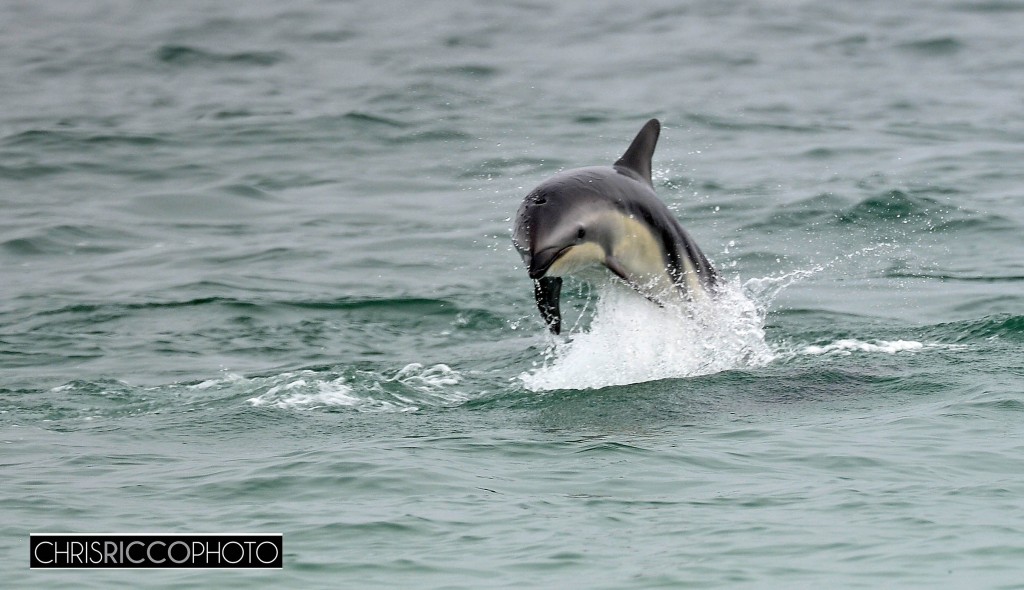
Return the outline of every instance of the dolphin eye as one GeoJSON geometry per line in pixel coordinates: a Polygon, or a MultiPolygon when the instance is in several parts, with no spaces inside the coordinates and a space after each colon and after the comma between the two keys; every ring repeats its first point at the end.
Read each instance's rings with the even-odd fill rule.
{"type": "Polygon", "coordinates": [[[585,237],[586,233],[585,228],[581,227],[578,230],[577,235],[577,239],[582,239],[585,237]]]}

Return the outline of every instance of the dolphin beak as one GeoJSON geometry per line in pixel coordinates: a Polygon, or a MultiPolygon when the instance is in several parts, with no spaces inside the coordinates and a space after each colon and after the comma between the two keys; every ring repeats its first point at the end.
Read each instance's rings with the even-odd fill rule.
{"type": "Polygon", "coordinates": [[[528,272],[531,279],[539,279],[543,277],[554,262],[566,251],[572,246],[562,248],[556,247],[547,248],[531,254],[528,272]]]}

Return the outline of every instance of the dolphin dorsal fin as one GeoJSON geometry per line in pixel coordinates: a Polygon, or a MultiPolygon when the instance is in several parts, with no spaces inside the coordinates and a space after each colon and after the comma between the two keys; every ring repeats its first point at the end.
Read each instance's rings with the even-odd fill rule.
{"type": "Polygon", "coordinates": [[[648,184],[653,187],[651,172],[651,161],[659,137],[661,125],[658,119],[651,119],[645,124],[621,158],[614,163],[615,167],[623,167],[637,174],[648,184]]]}

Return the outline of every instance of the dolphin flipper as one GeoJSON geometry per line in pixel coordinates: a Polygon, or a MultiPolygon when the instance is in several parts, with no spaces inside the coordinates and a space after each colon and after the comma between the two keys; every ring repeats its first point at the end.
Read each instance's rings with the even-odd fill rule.
{"type": "Polygon", "coordinates": [[[561,277],[544,277],[535,280],[534,291],[536,302],[543,319],[548,326],[552,333],[556,335],[560,333],[561,321],[559,304],[561,287],[563,281],[561,277]]]}
{"type": "Polygon", "coordinates": [[[611,255],[607,255],[603,264],[617,276],[638,292],[643,294],[643,288],[630,277],[629,272],[615,256],[611,255]]]}
{"type": "Polygon", "coordinates": [[[644,291],[646,290],[629,276],[629,272],[615,256],[609,255],[605,258],[604,264],[605,266],[637,292],[660,307],[664,307],[663,303],[644,291]]]}

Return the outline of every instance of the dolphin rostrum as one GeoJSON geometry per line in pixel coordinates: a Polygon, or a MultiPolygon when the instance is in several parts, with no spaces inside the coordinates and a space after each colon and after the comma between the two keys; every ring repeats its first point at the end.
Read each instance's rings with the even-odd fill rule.
{"type": "Polygon", "coordinates": [[[713,293],[719,281],[718,274],[693,240],[654,192],[651,176],[651,161],[660,132],[660,121],[651,118],[642,128],[622,157],[611,166],[594,166],[563,171],[546,180],[527,195],[517,213],[513,242],[535,283],[534,293],[540,313],[552,332],[558,335],[561,325],[559,300],[563,277],[602,264],[638,292],[661,306],[674,297],[692,301],[713,293]]]}

